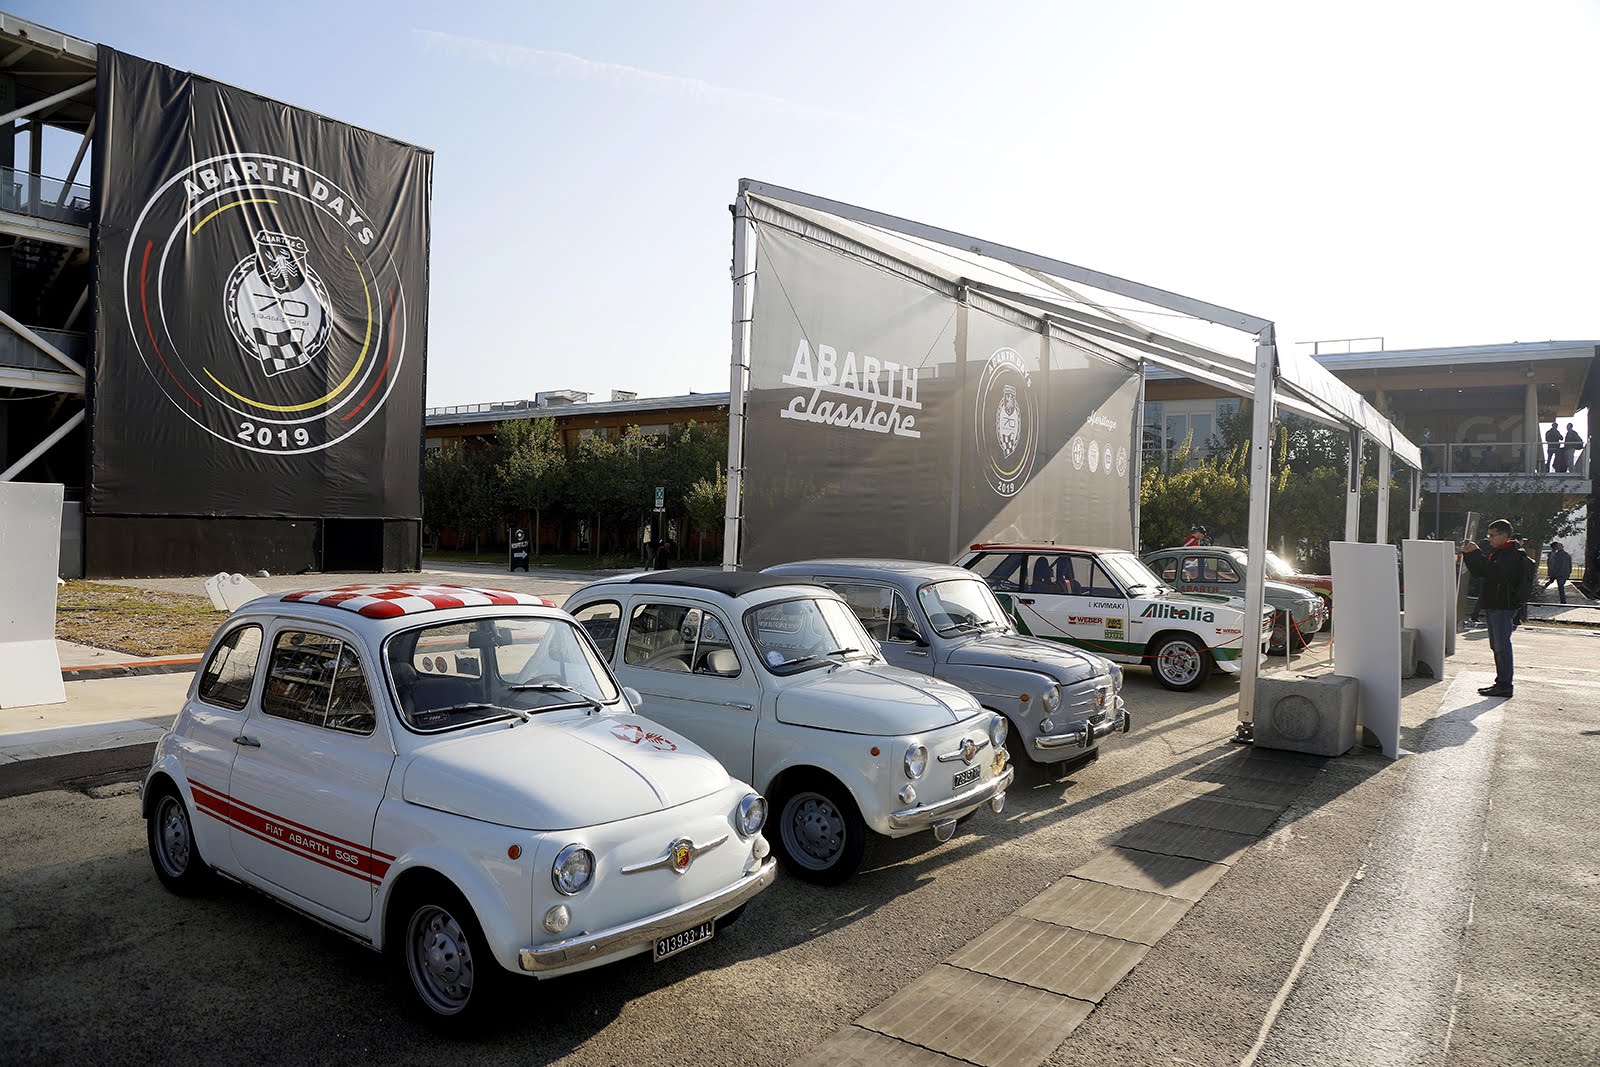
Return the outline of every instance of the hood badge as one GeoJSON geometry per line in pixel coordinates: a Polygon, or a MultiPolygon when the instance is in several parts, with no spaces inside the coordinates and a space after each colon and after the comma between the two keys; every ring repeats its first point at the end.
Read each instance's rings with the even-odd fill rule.
{"type": "Polygon", "coordinates": [[[956,750],[940,754],[936,757],[940,763],[952,762],[958,759],[967,764],[971,764],[982,750],[988,746],[990,742],[988,738],[976,739],[969,736],[962,739],[960,747],[956,750]]]}
{"type": "Polygon", "coordinates": [[[728,840],[729,835],[725,834],[698,846],[692,839],[686,837],[673,840],[667,847],[665,854],[646,862],[621,868],[621,874],[632,874],[662,868],[670,868],[675,874],[682,875],[688,871],[694,859],[716,848],[728,840]]]}

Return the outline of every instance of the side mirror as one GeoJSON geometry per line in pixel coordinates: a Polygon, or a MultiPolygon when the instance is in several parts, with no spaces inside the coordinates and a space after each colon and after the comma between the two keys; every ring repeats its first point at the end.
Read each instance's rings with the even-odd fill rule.
{"type": "Polygon", "coordinates": [[[898,641],[908,641],[913,642],[920,647],[928,647],[928,642],[917,628],[911,624],[903,622],[896,624],[892,639],[898,641]]]}
{"type": "Polygon", "coordinates": [[[622,690],[623,695],[630,708],[635,711],[643,705],[643,699],[642,695],[636,688],[624,686],[622,690]]]}

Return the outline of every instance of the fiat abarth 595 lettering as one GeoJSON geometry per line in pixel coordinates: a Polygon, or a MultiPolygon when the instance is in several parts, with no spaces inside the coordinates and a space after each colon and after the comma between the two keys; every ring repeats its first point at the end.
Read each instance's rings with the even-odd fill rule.
{"type": "Polygon", "coordinates": [[[480,1013],[521,975],[549,976],[647,952],[660,959],[710,938],[775,877],[762,831],[766,802],[686,738],[639,716],[580,626],[540,598],[492,590],[413,585],[348,587],[261,598],[241,608],[219,628],[172,729],[160,741],[142,789],[151,858],[160,881],[179,894],[197,893],[217,872],[259,890],[389,956],[427,1017],[448,1027],[480,1013]]]}
{"type": "Polygon", "coordinates": [[[958,819],[986,804],[998,814],[1014,773],[1006,758],[1007,723],[959,687],[888,665],[847,604],[830,589],[775,575],[695,567],[599,581],[575,592],[564,605],[590,632],[622,681],[643,693],[643,712],[695,741],[721,760],[731,775],[750,781],[771,798],[775,827],[768,835],[787,866],[803,879],[828,884],[846,880],[861,864],[867,830],[896,838],[929,828],[941,842],[953,835],[958,819]]]}
{"type": "MultiPolygon", "coordinates": [[[[1214,666],[1227,673],[1239,673],[1244,613],[1241,600],[1220,595],[1180,594],[1165,584],[1129,551],[1098,548],[1073,548],[1051,545],[978,544],[956,562],[985,579],[1022,633],[1087,648],[1117,662],[1150,666],[1162,687],[1179,691],[1193,690],[1206,680],[1214,666]]],[[[1272,609],[1263,607],[1260,629],[1263,651],[1270,642],[1272,609]]]]}
{"type": "Polygon", "coordinates": [[[974,695],[985,707],[1006,715],[1010,725],[1008,743],[1011,753],[1041,764],[1097,759],[1101,740],[1113,732],[1128,732],[1131,720],[1120,695],[1122,669],[1096,653],[1021,635],[985,583],[969,571],[951,565],[887,559],[842,559],[795,562],[768,568],[763,572],[817,582],[840,594],[891,663],[955,683],[974,695]]]}

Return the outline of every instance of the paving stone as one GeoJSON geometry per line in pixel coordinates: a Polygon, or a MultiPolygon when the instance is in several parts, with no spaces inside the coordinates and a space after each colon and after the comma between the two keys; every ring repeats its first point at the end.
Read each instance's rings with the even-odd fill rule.
{"type": "Polygon", "coordinates": [[[1269,753],[1269,749],[1261,752],[1230,757],[1209,763],[1200,773],[1221,775],[1284,783],[1308,784],[1322,773],[1321,766],[1324,760],[1292,753],[1269,753]],[[1312,760],[1311,764],[1297,761],[1312,760]]]}
{"type": "Polygon", "coordinates": [[[817,1047],[810,1056],[794,1061],[795,1067],[963,1067],[965,1062],[874,1031],[851,1025],[843,1028],[817,1047]]]}
{"type": "Polygon", "coordinates": [[[856,1021],[856,1025],[987,1067],[1038,1067],[1094,1009],[1092,1004],[942,963],[856,1021]]]}
{"type": "Polygon", "coordinates": [[[948,960],[949,964],[1095,1004],[1150,951],[1147,945],[1012,915],[972,941],[948,960]]]}
{"type": "Polygon", "coordinates": [[[1294,802],[1306,788],[1305,782],[1279,782],[1203,772],[1183,781],[1183,785],[1202,795],[1285,808],[1294,802]]]}
{"type": "Polygon", "coordinates": [[[1191,902],[1162,894],[1068,876],[1053,885],[1019,910],[1021,916],[1152,946],[1178,922],[1191,906],[1191,902]]]}
{"type": "Polygon", "coordinates": [[[1238,803],[1206,797],[1193,797],[1159,814],[1157,820],[1257,836],[1261,835],[1279,819],[1283,809],[1238,803]]]}
{"type": "Polygon", "coordinates": [[[1170,855],[1182,856],[1230,865],[1256,840],[1255,836],[1161,820],[1157,818],[1144,822],[1124,834],[1117,842],[1119,846],[1170,855]]]}
{"type": "Polygon", "coordinates": [[[1134,849],[1110,848],[1069,874],[1078,878],[1160,894],[1196,902],[1229,870],[1228,866],[1201,860],[1134,849]]]}

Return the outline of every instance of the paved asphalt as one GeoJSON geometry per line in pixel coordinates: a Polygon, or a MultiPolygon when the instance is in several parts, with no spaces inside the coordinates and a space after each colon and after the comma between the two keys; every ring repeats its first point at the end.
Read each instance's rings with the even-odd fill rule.
{"type": "MultiPolygon", "coordinates": [[[[138,755],[120,750],[0,766],[0,794],[29,774],[28,793],[0,798],[0,928],[10,932],[0,972],[9,1004],[0,1017],[2,1059],[14,1063],[297,1062],[433,1062],[466,1054],[479,1063],[781,1064],[801,1057],[1203,782],[1209,765],[1230,758],[1237,683],[1217,677],[1196,694],[1169,694],[1133,670],[1125,693],[1138,721],[1133,735],[1111,739],[1100,762],[1059,782],[1033,773],[1012,791],[1003,817],[983,811],[943,846],[927,835],[871,845],[862,875],[828,891],[783,879],[713,942],[658,965],[636,960],[528,987],[516,1009],[466,1051],[405,1016],[380,958],[246,890],[228,887],[209,899],[183,900],[163,892],[150,870],[136,800],[104,765],[138,755]]],[[[1448,680],[1406,682],[1403,744],[1416,754],[1393,763],[1364,748],[1329,763],[1278,821],[1105,998],[1046,1062],[1051,1064],[1600,1063],[1600,820],[1591,801],[1600,755],[1600,637],[1588,632],[1522,630],[1518,634],[1520,689],[1511,703],[1478,701],[1489,657],[1480,631],[1463,636],[1448,680]]]]}

